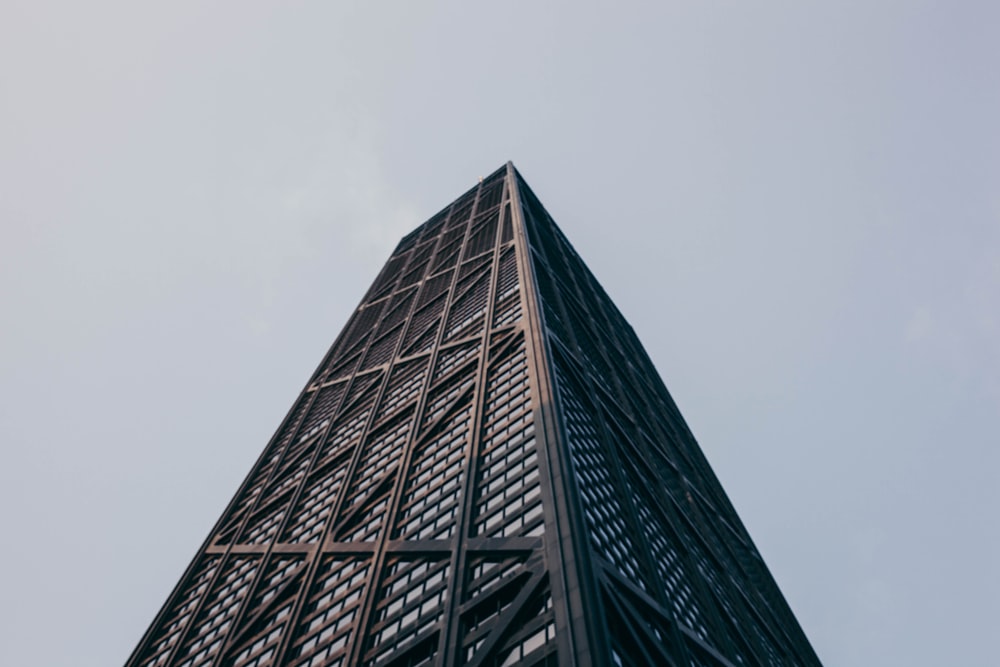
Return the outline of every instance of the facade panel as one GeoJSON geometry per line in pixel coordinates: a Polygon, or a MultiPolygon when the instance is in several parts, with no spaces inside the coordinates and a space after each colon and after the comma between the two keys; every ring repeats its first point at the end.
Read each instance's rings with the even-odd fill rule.
{"type": "Polygon", "coordinates": [[[492,665],[777,665],[820,664],[632,330],[510,163],[402,239],[127,663],[137,667],[192,667],[492,665]]]}

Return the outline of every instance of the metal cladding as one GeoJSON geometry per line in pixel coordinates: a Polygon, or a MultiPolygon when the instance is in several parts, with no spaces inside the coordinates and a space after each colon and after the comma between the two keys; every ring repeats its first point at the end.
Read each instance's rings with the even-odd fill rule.
{"type": "Polygon", "coordinates": [[[129,666],[309,667],[455,665],[815,665],[819,662],[633,331],[509,162],[401,241],[128,661],[129,666]]]}

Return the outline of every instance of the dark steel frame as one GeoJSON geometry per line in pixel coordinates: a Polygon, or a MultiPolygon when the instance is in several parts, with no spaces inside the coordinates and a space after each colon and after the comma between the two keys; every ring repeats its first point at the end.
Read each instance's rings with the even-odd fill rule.
{"type": "Polygon", "coordinates": [[[635,335],[510,162],[404,238],[325,357],[128,661],[134,667],[318,665],[646,665],[820,664],[635,335]]]}

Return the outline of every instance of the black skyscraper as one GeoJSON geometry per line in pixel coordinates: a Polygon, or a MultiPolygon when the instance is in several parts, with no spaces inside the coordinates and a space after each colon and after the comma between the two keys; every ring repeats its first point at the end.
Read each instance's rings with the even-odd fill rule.
{"type": "Polygon", "coordinates": [[[634,333],[510,163],[403,238],[129,660],[128,665],[197,667],[486,665],[817,665],[817,658],[634,333]]]}

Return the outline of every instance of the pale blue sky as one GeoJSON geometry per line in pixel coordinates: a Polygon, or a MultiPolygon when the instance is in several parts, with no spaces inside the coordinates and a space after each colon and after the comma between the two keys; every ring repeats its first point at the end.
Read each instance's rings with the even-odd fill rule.
{"type": "Polygon", "coordinates": [[[1000,4],[993,2],[739,2],[524,3],[167,2],[7,2],[0,9],[0,439],[0,519],[3,527],[0,665],[104,666],[122,664],[400,236],[511,158],[636,329],[820,656],[829,665],[995,665],[1000,602],[1000,427],[1000,4]]]}

